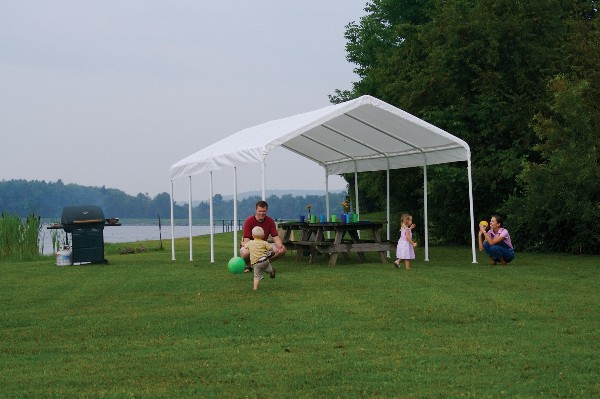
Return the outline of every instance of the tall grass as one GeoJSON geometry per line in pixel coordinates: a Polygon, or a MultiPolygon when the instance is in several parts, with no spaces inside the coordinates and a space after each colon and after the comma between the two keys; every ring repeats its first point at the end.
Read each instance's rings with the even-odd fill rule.
{"type": "Polygon", "coordinates": [[[6,212],[2,212],[0,219],[0,261],[8,259],[21,260],[27,260],[39,255],[39,236],[42,225],[40,217],[30,214],[27,218],[22,219],[16,215],[12,215],[6,212]]]}

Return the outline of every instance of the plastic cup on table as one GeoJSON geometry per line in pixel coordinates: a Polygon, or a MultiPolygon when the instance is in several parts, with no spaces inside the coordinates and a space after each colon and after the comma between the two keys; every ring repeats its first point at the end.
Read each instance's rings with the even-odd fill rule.
{"type": "Polygon", "coordinates": [[[340,217],[340,219],[342,223],[346,223],[346,214],[341,214],[340,217]]]}
{"type": "Polygon", "coordinates": [[[357,223],[358,221],[358,214],[354,213],[353,213],[351,217],[352,223],[357,223]]]}
{"type": "Polygon", "coordinates": [[[335,222],[333,223],[337,222],[337,215],[333,214],[332,216],[331,214],[331,222],[335,222]]]}
{"type": "Polygon", "coordinates": [[[310,217],[310,222],[312,223],[316,223],[317,219],[316,218],[316,214],[312,214],[310,217]]]}
{"type": "Polygon", "coordinates": [[[346,221],[346,223],[351,223],[351,216],[349,213],[345,215],[346,221]]]}
{"type": "Polygon", "coordinates": [[[304,215],[300,215],[299,218],[300,218],[300,222],[303,223],[305,222],[305,217],[304,215]]]}
{"type": "Polygon", "coordinates": [[[319,217],[319,221],[320,223],[324,223],[326,220],[326,219],[325,215],[320,215],[319,217]]]}

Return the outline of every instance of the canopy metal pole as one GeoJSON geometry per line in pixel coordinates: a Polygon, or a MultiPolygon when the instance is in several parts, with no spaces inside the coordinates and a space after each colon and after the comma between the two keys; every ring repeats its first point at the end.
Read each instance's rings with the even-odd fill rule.
{"type": "MultiPolygon", "coordinates": [[[[390,232],[391,226],[390,228],[391,223],[390,214],[390,177],[389,158],[387,159],[386,182],[386,207],[387,229],[387,239],[389,242],[390,238],[390,232]]],[[[390,257],[390,252],[388,249],[387,253],[387,257],[390,257]]]]}
{"type": "Polygon", "coordinates": [[[472,263],[476,264],[477,263],[475,243],[475,232],[474,209],[473,199],[472,176],[472,171],[470,153],[467,161],[468,165],[468,175],[469,195],[470,209],[471,227],[472,249],[472,256],[473,258],[472,263]]]}
{"type": "Polygon", "coordinates": [[[171,240],[172,260],[174,261],[176,260],[175,253],[175,249],[174,228],[174,209],[173,180],[170,180],[170,196],[171,204],[170,202],[171,224],[171,240]]]}
{"type": "Polygon", "coordinates": [[[359,196],[358,183],[358,173],[356,169],[356,163],[355,165],[355,171],[354,175],[355,185],[355,196],[356,200],[355,207],[355,213],[359,214],[360,216],[359,207],[359,199],[358,194],[359,196]]]}
{"type": "Polygon", "coordinates": [[[325,176],[325,183],[326,199],[325,197],[326,205],[326,212],[327,220],[329,220],[330,216],[330,204],[328,186],[328,173],[326,165],[324,168],[325,176]]]}
{"type": "Polygon", "coordinates": [[[233,223],[234,229],[234,236],[233,257],[238,256],[238,242],[237,238],[238,232],[238,225],[237,202],[237,167],[233,167],[233,186],[234,192],[233,190],[234,219],[233,223]]]}
{"type": "Polygon", "coordinates": [[[211,263],[214,263],[214,229],[213,206],[213,173],[211,170],[209,174],[210,199],[209,200],[209,217],[210,239],[210,243],[211,253],[210,258],[211,263]]]}
{"type": "Polygon", "coordinates": [[[261,163],[261,176],[262,182],[261,180],[262,188],[262,200],[265,201],[266,201],[266,168],[265,159],[264,157],[261,163]]]}
{"type": "Polygon", "coordinates": [[[424,185],[424,230],[425,252],[425,261],[429,261],[429,256],[428,233],[428,204],[427,199],[428,195],[427,180],[427,162],[425,155],[425,162],[423,167],[424,185]]]}
{"type": "MultiPolygon", "coordinates": [[[[355,171],[354,175],[355,179],[355,196],[356,200],[355,209],[355,213],[357,213],[359,220],[360,218],[359,205],[359,201],[358,192],[359,194],[358,185],[358,175],[357,166],[356,162],[354,163],[355,167],[355,171]]],[[[357,233],[360,239],[361,233],[359,229],[357,233]]]]}
{"type": "Polygon", "coordinates": [[[189,260],[193,262],[193,257],[192,230],[192,178],[190,174],[189,179],[189,191],[188,195],[189,195],[188,201],[189,199],[188,208],[188,215],[189,235],[189,260]]]}
{"type": "MultiPolygon", "coordinates": [[[[324,166],[325,178],[325,191],[326,211],[326,221],[330,221],[330,204],[328,186],[328,173],[327,166],[324,166]]],[[[330,239],[331,237],[331,232],[327,230],[327,238],[330,239]]]]}

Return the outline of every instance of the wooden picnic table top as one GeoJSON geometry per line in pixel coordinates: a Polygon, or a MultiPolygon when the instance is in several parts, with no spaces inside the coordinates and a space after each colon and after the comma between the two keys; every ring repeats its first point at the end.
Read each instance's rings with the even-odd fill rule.
{"type": "Polygon", "coordinates": [[[321,222],[311,223],[296,221],[289,221],[287,222],[280,222],[277,226],[285,230],[284,239],[284,244],[292,245],[297,249],[299,254],[305,250],[310,251],[310,256],[309,263],[313,263],[318,252],[329,255],[329,264],[335,266],[338,254],[342,254],[346,257],[349,252],[357,252],[360,259],[365,260],[364,252],[378,252],[383,263],[387,260],[386,251],[393,249],[390,243],[381,239],[380,229],[382,228],[384,223],[380,222],[362,221],[348,223],[336,222],[321,222]],[[358,230],[372,230],[373,240],[361,240],[358,230]],[[291,230],[298,230],[302,232],[300,241],[290,241],[291,230]],[[335,236],[333,240],[327,240],[324,233],[326,231],[331,231],[335,232],[335,236]],[[342,242],[345,234],[349,235],[350,241],[342,242]]]}

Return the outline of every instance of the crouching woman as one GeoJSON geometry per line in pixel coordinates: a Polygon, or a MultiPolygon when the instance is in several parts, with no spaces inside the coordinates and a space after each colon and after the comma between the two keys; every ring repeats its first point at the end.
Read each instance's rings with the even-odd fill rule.
{"type": "Polygon", "coordinates": [[[484,251],[490,258],[490,264],[494,265],[498,264],[505,265],[513,260],[515,256],[514,250],[509,233],[503,226],[503,218],[497,214],[491,216],[489,226],[489,230],[486,231],[486,226],[480,224],[479,226],[480,230],[478,235],[479,251],[484,251]]]}

